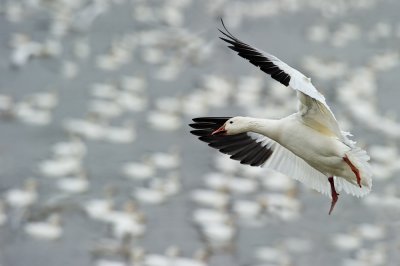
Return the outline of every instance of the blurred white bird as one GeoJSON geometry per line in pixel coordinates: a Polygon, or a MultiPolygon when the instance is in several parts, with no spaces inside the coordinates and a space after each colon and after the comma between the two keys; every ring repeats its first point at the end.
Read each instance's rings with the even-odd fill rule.
{"type": "Polygon", "coordinates": [[[38,198],[37,189],[37,182],[34,178],[30,178],[25,181],[24,188],[22,189],[11,189],[5,192],[5,200],[8,205],[12,207],[21,208],[28,207],[35,203],[36,202],[38,198]]]}
{"type": "Polygon", "coordinates": [[[82,193],[88,191],[90,184],[90,183],[86,174],[87,173],[81,173],[76,176],[72,176],[64,178],[58,180],[57,185],[58,189],[59,189],[67,193],[75,194],[82,193]]]}
{"type": "Polygon", "coordinates": [[[77,138],[73,138],[69,141],[55,143],[52,147],[52,151],[55,156],[60,157],[74,157],[81,158],[86,154],[87,150],[85,143],[82,142],[81,139],[77,138]]]}
{"type": "Polygon", "coordinates": [[[193,222],[199,225],[205,226],[205,225],[213,223],[225,223],[229,221],[230,217],[228,213],[227,212],[213,209],[205,208],[201,208],[199,209],[195,209],[192,216],[193,222]]]}
{"type": "Polygon", "coordinates": [[[146,159],[142,162],[132,162],[123,164],[122,169],[122,173],[128,178],[130,178],[136,180],[141,180],[148,179],[154,176],[155,172],[155,167],[151,160],[146,159]]]}
{"type": "Polygon", "coordinates": [[[191,192],[191,199],[195,202],[202,205],[218,208],[226,207],[228,205],[230,197],[225,193],[212,190],[207,190],[203,189],[203,190],[198,189],[191,192]]]}
{"type": "Polygon", "coordinates": [[[181,159],[179,151],[175,149],[173,149],[169,152],[156,152],[152,154],[149,156],[149,160],[153,163],[155,167],[162,169],[173,169],[179,167],[181,163],[181,159]]]}
{"type": "Polygon", "coordinates": [[[135,237],[142,236],[145,232],[146,229],[145,220],[143,213],[139,212],[135,203],[131,201],[127,201],[124,205],[123,210],[117,211],[118,210],[113,210],[109,213],[108,217],[107,222],[111,223],[112,227],[113,234],[116,238],[121,239],[125,238],[127,236],[135,237]]]}
{"type": "Polygon", "coordinates": [[[136,138],[136,133],[134,123],[129,121],[130,122],[126,122],[121,126],[108,126],[104,128],[105,133],[104,134],[104,138],[109,141],[115,143],[129,143],[133,142],[136,138]]]}
{"type": "Polygon", "coordinates": [[[384,226],[382,225],[378,225],[364,223],[357,226],[357,231],[361,236],[363,239],[368,240],[379,240],[384,238],[386,234],[386,231],[384,226]]]}
{"type": "Polygon", "coordinates": [[[263,209],[263,205],[256,201],[244,200],[236,200],[233,204],[233,210],[235,214],[239,216],[239,218],[244,219],[251,220],[255,219],[262,213],[263,209]]]}
{"type": "Polygon", "coordinates": [[[62,236],[63,230],[61,226],[61,219],[59,214],[52,214],[46,221],[40,222],[31,222],[27,224],[26,224],[24,229],[26,233],[35,238],[50,240],[54,240],[59,238],[62,236]]]}
{"type": "Polygon", "coordinates": [[[106,221],[108,220],[114,205],[112,199],[107,198],[109,199],[92,199],[85,203],[84,204],[84,209],[90,218],[102,221],[106,221]]]}
{"type": "Polygon", "coordinates": [[[205,224],[201,227],[201,231],[203,234],[203,236],[207,243],[207,245],[211,247],[211,249],[228,249],[233,248],[233,244],[237,233],[237,228],[232,220],[228,220],[227,222],[221,223],[209,223],[205,224]]]}
{"type": "Polygon", "coordinates": [[[166,200],[167,196],[163,188],[153,188],[137,187],[139,188],[135,188],[132,194],[137,200],[143,203],[152,204],[160,204],[164,202],[166,200]]]}
{"type": "Polygon", "coordinates": [[[93,219],[103,221],[108,221],[110,214],[113,210],[114,206],[114,196],[115,192],[114,188],[110,187],[106,187],[105,192],[105,197],[103,198],[93,198],[84,203],[82,207],[88,216],[93,219]]]}
{"type": "Polygon", "coordinates": [[[362,240],[359,235],[353,234],[337,234],[333,236],[332,240],[332,244],[337,248],[343,250],[356,250],[360,248],[362,244],[362,240]]]}
{"type": "Polygon", "coordinates": [[[40,162],[38,166],[40,172],[47,177],[59,177],[74,174],[80,171],[82,165],[81,158],[67,157],[59,157],[40,162]]]}
{"type": "Polygon", "coordinates": [[[127,263],[126,263],[122,261],[118,261],[106,259],[101,259],[97,261],[96,260],[95,266],[127,266],[127,263]]]}
{"type": "Polygon", "coordinates": [[[255,251],[255,255],[257,259],[262,261],[265,262],[272,263],[276,263],[279,265],[289,265],[291,260],[289,254],[285,251],[279,248],[272,247],[268,246],[264,246],[262,247],[258,247],[255,251]]]}
{"type": "Polygon", "coordinates": [[[150,124],[152,128],[162,131],[172,131],[176,130],[181,126],[182,122],[180,117],[176,114],[163,112],[164,111],[153,110],[147,114],[147,120],[149,124],[150,124]]]}

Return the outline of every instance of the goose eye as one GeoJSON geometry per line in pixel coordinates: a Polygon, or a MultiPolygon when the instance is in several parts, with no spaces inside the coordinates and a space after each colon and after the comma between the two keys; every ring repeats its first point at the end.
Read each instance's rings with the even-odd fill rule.
{"type": "Polygon", "coordinates": [[[233,121],[228,122],[231,124],[233,124],[233,121]]]}

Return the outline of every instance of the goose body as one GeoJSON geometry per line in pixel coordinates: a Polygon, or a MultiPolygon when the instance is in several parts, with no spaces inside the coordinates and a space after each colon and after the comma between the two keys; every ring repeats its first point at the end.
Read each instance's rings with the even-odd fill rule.
{"type": "Polygon", "coordinates": [[[296,91],[298,100],[298,112],[281,119],[265,119],[246,117],[202,117],[193,119],[194,123],[189,125],[196,130],[190,131],[201,140],[207,142],[209,146],[218,149],[223,153],[230,155],[232,159],[238,160],[243,164],[248,164],[252,166],[264,166],[279,171],[304,183],[314,189],[324,194],[330,195],[332,199],[330,213],[332,212],[338,198],[338,191],[343,191],[358,197],[366,195],[371,189],[372,183],[370,167],[368,163],[369,157],[365,151],[356,146],[355,142],[347,137],[351,134],[341,131],[337,121],[326,102],[324,96],[312,85],[311,80],[298,71],[292,68],[274,56],[257,49],[241,41],[232,35],[223,24],[225,31],[219,31],[225,36],[220,38],[229,44],[230,48],[282,84],[296,91]]]}

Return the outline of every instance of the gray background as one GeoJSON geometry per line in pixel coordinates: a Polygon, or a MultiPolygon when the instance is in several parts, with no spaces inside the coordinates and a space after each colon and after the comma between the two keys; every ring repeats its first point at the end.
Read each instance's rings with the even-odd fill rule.
{"type": "MultiPolygon", "coordinates": [[[[245,14],[235,26],[232,16],[238,18],[241,11],[235,8],[240,1],[222,1],[214,13],[208,8],[214,1],[188,1],[187,6],[177,9],[185,19],[182,25],[172,26],[156,16],[148,21],[140,21],[131,14],[139,6],[147,6],[162,14],[164,6],[169,6],[173,1],[109,1],[105,10],[86,29],[75,29],[67,23],[67,32],[62,36],[56,36],[50,31],[56,15],[69,8],[69,16],[75,15],[96,1],[76,1],[76,6],[63,5],[61,1],[11,1],[1,0],[0,5],[0,94],[11,96],[17,102],[24,101],[36,92],[55,91],[60,101],[52,111],[52,121],[48,125],[38,126],[27,124],[17,118],[0,120],[0,193],[5,194],[10,188],[20,187],[29,176],[38,179],[39,200],[22,219],[18,210],[7,206],[8,221],[0,227],[0,266],[25,265],[91,265],[97,263],[90,251],[101,239],[109,237],[107,225],[87,217],[80,206],[88,199],[102,197],[106,186],[111,185],[117,189],[116,205],[120,206],[130,196],[134,186],[143,186],[144,182],[130,181],[122,176],[120,168],[124,162],[140,161],[145,155],[155,151],[166,151],[173,146],[180,149],[182,160],[179,170],[182,184],[181,192],[160,205],[139,204],[147,219],[147,230],[142,238],[134,240],[134,247],[143,247],[147,252],[162,254],[170,245],[177,245],[187,257],[205,245],[190,219],[196,204],[189,199],[192,190],[204,187],[203,175],[214,169],[215,152],[188,133],[191,116],[183,113],[179,115],[182,125],[174,131],[162,131],[152,128],[147,121],[147,114],[155,108],[156,99],[167,96],[183,97],[199,87],[207,74],[221,76],[236,84],[239,76],[259,76],[257,70],[228,50],[218,38],[219,16],[223,16],[232,32],[242,39],[270,52],[313,78],[313,83],[321,89],[335,113],[351,122],[351,130],[363,145],[388,144],[397,147],[398,141],[355,121],[337,98],[337,89],[345,76],[330,80],[315,78],[304,68],[303,57],[310,55],[326,60],[340,61],[348,65],[348,74],[356,67],[367,65],[372,56],[387,52],[399,52],[400,24],[398,17],[400,3],[396,1],[282,1],[276,15],[245,14]],[[145,94],[149,104],[142,112],[126,113],[110,122],[116,124],[126,120],[134,120],[137,137],[132,144],[120,144],[84,139],[88,151],[83,161],[84,168],[88,171],[91,185],[88,192],[60,200],[63,234],[58,241],[37,240],[24,233],[24,223],[37,219],[35,212],[40,213],[58,193],[54,181],[43,176],[38,169],[38,164],[51,156],[50,145],[69,139],[62,123],[68,118],[86,118],[91,84],[98,82],[117,82],[123,75],[143,75],[148,84],[145,94]],[[211,51],[197,64],[192,64],[188,58],[178,55],[182,62],[180,73],[171,81],[158,80],[155,75],[161,66],[147,63],[141,58],[146,46],[138,44],[133,51],[132,60],[115,71],[105,71],[96,66],[96,57],[107,52],[113,40],[125,35],[157,29],[174,32],[179,27],[204,40],[204,45],[211,45],[211,51]],[[53,57],[34,57],[21,67],[13,67],[9,57],[12,50],[9,43],[14,33],[23,33],[41,44],[47,39],[57,40],[62,47],[61,55],[53,57]],[[330,44],[329,38],[344,22],[359,26],[360,36],[341,47],[330,44]],[[311,27],[325,24],[331,31],[325,42],[312,42],[307,37],[311,27]],[[390,34],[375,41],[368,36],[376,24],[381,22],[391,26],[390,34]],[[79,59],[73,53],[74,42],[85,39],[91,50],[87,59],[79,59]],[[66,59],[78,65],[78,74],[73,78],[64,78],[61,66],[66,59]],[[13,23],[7,16],[9,5],[20,3],[21,20],[13,23]],[[355,2],[372,4],[367,9],[350,7],[355,2]],[[290,10],[296,4],[296,10],[290,10]]],[[[260,227],[253,228],[237,222],[238,235],[235,240],[236,250],[230,252],[216,251],[207,264],[218,266],[253,265],[265,265],[254,257],[254,249],[260,246],[277,246],[288,237],[304,238],[311,241],[313,249],[302,254],[291,253],[289,265],[344,265],[345,258],[357,258],[357,251],[342,251],[331,244],[332,234],[352,232],[362,222],[384,227],[386,233],[384,239],[363,243],[363,250],[378,244],[382,246],[386,265],[398,265],[400,240],[399,235],[399,208],[364,205],[363,200],[343,194],[332,216],[327,215],[329,199],[295,182],[299,192],[297,198],[302,207],[300,216],[293,221],[283,221],[272,215],[267,216],[267,222],[260,227]]],[[[397,86],[399,66],[378,73],[377,81],[378,89],[374,100],[380,113],[398,114],[400,108],[398,103],[399,95],[397,86]]],[[[198,116],[216,115],[220,116],[242,114],[247,111],[237,105],[230,95],[228,102],[220,108],[208,108],[207,112],[198,116]]],[[[395,172],[392,177],[374,182],[373,194],[380,198],[391,187],[399,186],[395,172]]],[[[184,45],[172,49],[166,40],[160,50],[166,54],[179,54],[184,45]]],[[[266,91],[272,82],[267,76],[262,89],[266,91]]],[[[268,2],[275,3],[280,1],[246,1],[249,5],[268,2]]],[[[268,98],[264,92],[262,102],[267,105],[268,98]]],[[[257,193],[269,193],[261,188],[257,193]]],[[[118,255],[110,259],[123,260],[118,255]]],[[[157,175],[166,175],[160,169],[157,175]]]]}

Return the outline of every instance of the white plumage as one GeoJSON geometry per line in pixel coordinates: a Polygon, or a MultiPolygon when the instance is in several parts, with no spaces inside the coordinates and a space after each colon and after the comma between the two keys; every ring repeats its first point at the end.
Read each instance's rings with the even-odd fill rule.
{"type": "Polygon", "coordinates": [[[230,48],[282,84],[296,91],[298,100],[298,111],[292,115],[279,119],[262,119],[247,117],[205,117],[192,119],[196,123],[189,125],[196,129],[191,132],[201,140],[207,142],[210,146],[218,149],[223,153],[231,155],[231,158],[252,166],[263,166],[276,170],[289,176],[324,194],[330,195],[332,199],[330,214],[335,205],[339,195],[336,191],[342,191],[358,197],[363,196],[370,192],[372,184],[372,175],[369,163],[369,157],[365,151],[358,147],[347,137],[352,135],[341,130],[336,119],[322,94],[314,87],[309,78],[272,55],[264,52],[245,43],[233,36],[223,25],[226,32],[220,31],[224,36],[222,40],[228,43],[230,48]]]}

